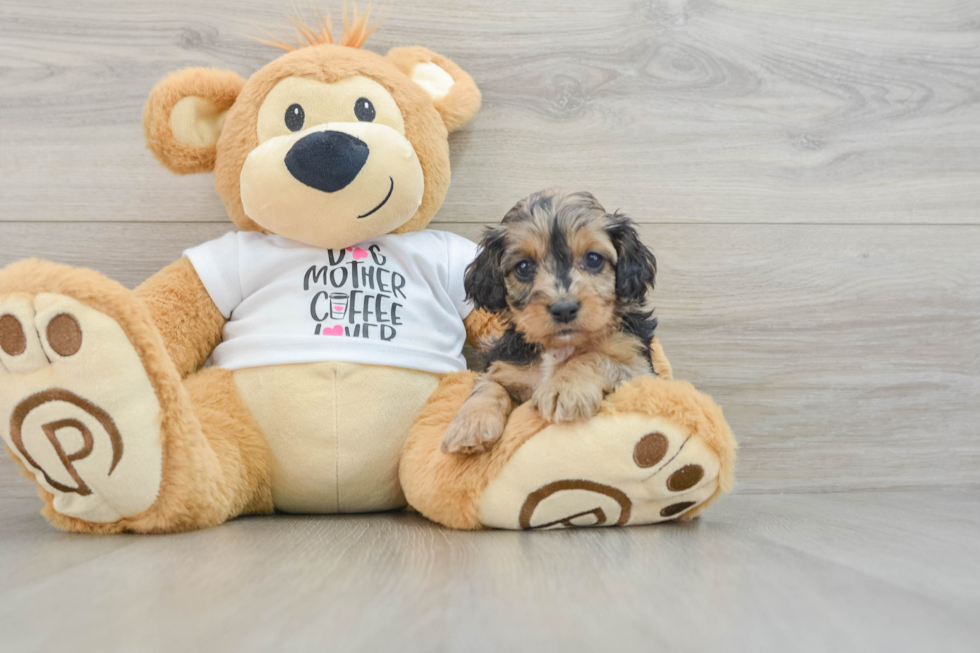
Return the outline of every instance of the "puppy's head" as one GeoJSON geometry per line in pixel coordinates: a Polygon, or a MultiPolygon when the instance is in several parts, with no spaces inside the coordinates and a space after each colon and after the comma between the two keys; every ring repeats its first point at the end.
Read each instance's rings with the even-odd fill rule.
{"type": "Polygon", "coordinates": [[[467,270],[465,284],[467,295],[480,309],[504,313],[528,341],[552,349],[573,346],[582,347],[616,326],[616,315],[629,308],[642,305],[655,280],[656,262],[652,252],[641,243],[631,220],[621,214],[608,214],[593,196],[586,192],[568,192],[562,189],[551,189],[528,196],[508,212],[500,226],[488,229],[481,244],[481,252],[467,270]]]}

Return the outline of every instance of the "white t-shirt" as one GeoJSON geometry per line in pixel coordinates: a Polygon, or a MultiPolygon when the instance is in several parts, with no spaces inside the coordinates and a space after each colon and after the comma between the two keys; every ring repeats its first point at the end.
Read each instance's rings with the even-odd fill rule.
{"type": "Polygon", "coordinates": [[[475,258],[477,245],[464,238],[447,232],[428,230],[406,234],[381,236],[345,250],[323,250],[282,237],[250,232],[234,232],[185,251],[219,311],[227,318],[222,341],[211,355],[214,365],[227,369],[309,362],[336,361],[393,366],[444,374],[466,368],[462,350],[466,335],[463,320],[473,308],[466,302],[463,282],[465,267],[475,258]]]}

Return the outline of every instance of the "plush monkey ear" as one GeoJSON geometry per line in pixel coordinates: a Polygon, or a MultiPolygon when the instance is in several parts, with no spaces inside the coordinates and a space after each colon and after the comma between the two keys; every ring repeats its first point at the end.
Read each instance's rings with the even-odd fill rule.
{"type": "Polygon", "coordinates": [[[464,126],[475,114],[481,105],[481,94],[472,78],[452,61],[423,47],[404,47],[391,49],[387,55],[388,59],[414,82],[424,89],[433,101],[434,106],[441,116],[449,132],[464,126]]]}
{"type": "Polygon", "coordinates": [[[161,163],[173,172],[183,174],[213,171],[215,163],[216,146],[227,110],[232,106],[245,82],[241,77],[232,72],[200,68],[191,68],[172,73],[154,87],[146,105],[143,119],[147,146],[161,163]]]}

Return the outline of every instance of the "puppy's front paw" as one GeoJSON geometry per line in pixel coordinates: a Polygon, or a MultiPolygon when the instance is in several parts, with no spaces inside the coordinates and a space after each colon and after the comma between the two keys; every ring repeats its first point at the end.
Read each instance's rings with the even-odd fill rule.
{"type": "Polygon", "coordinates": [[[482,409],[469,409],[465,405],[455,417],[444,434],[441,445],[441,451],[446,454],[472,455],[487,451],[500,439],[506,424],[506,415],[497,411],[482,409]]]}
{"type": "Polygon", "coordinates": [[[601,387],[585,382],[576,382],[558,378],[554,378],[540,385],[531,397],[532,405],[543,418],[551,422],[565,422],[586,421],[595,415],[603,398],[603,393],[601,387]]]}

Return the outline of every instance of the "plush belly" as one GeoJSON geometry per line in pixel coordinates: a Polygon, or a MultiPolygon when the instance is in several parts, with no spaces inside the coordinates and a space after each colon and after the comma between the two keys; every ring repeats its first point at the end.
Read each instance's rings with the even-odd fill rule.
{"type": "Polygon", "coordinates": [[[439,382],[439,375],[407,369],[347,363],[327,362],[241,369],[234,372],[236,386],[264,433],[270,449],[273,499],[276,508],[287,512],[312,513],[361,512],[393,509],[406,505],[398,479],[399,458],[412,421],[439,382]]]}

